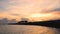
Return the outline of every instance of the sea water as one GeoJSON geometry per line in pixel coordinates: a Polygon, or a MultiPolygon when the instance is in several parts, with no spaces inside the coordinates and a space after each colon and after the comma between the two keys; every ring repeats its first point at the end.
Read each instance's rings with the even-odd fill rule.
{"type": "Polygon", "coordinates": [[[59,31],[60,33],[60,29],[48,27],[42,26],[38,26],[26,25],[0,25],[0,34],[60,34],[59,31]]]}

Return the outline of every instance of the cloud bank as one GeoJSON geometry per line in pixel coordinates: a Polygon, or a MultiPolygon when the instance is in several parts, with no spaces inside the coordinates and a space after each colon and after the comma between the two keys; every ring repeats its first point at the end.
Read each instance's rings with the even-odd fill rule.
{"type": "MultiPolygon", "coordinates": [[[[24,18],[24,17],[28,17],[29,19],[32,19],[30,17],[31,14],[39,13],[39,14],[42,13],[43,14],[43,13],[46,14],[47,12],[48,14],[50,13],[50,14],[53,14],[53,18],[55,18],[56,17],[56,18],[60,18],[59,14],[60,15],[59,13],[60,13],[60,10],[58,11],[59,10],[55,11],[56,10],[56,8],[60,8],[60,4],[59,4],[60,2],[59,2],[60,0],[0,0],[0,18],[5,18],[5,17],[9,19],[13,19],[13,18],[19,19],[23,17],[24,18]],[[56,17],[54,14],[58,15],[58,17],[56,17]],[[50,10],[53,10],[53,11],[50,11],[50,10]],[[54,9],[55,9],[55,10],[54,9]],[[54,12],[53,11],[54,11],[54,12]],[[57,12],[57,13],[56,12],[57,12]]],[[[38,19],[39,21],[42,18],[38,19]]],[[[44,19],[46,19],[45,17],[43,17],[44,19]]],[[[33,18],[35,20],[35,18],[33,18]]],[[[52,17],[51,18],[52,18],[52,17]]]]}

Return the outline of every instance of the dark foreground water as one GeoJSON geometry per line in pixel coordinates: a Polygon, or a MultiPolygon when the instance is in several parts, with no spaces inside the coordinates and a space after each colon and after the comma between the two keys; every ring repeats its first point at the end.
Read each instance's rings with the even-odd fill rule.
{"type": "Polygon", "coordinates": [[[0,34],[60,34],[59,31],[60,33],[60,29],[47,27],[40,26],[36,26],[26,25],[0,25],[0,34]]]}

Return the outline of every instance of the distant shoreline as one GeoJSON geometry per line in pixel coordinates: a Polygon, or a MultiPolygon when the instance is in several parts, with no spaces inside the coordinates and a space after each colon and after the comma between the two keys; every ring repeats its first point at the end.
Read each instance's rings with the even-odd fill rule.
{"type": "Polygon", "coordinates": [[[31,25],[42,26],[52,27],[56,28],[60,28],[60,20],[50,20],[52,21],[47,21],[35,22],[21,22],[21,21],[17,23],[8,23],[8,25],[31,25]]]}

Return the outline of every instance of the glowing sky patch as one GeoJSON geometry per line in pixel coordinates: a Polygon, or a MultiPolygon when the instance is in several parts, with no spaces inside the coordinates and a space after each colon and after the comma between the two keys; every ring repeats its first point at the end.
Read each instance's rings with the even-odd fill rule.
{"type": "Polygon", "coordinates": [[[32,14],[31,17],[37,17],[35,18],[40,17],[47,17],[52,15],[50,14],[42,14],[36,13],[38,14],[32,14]]]}

